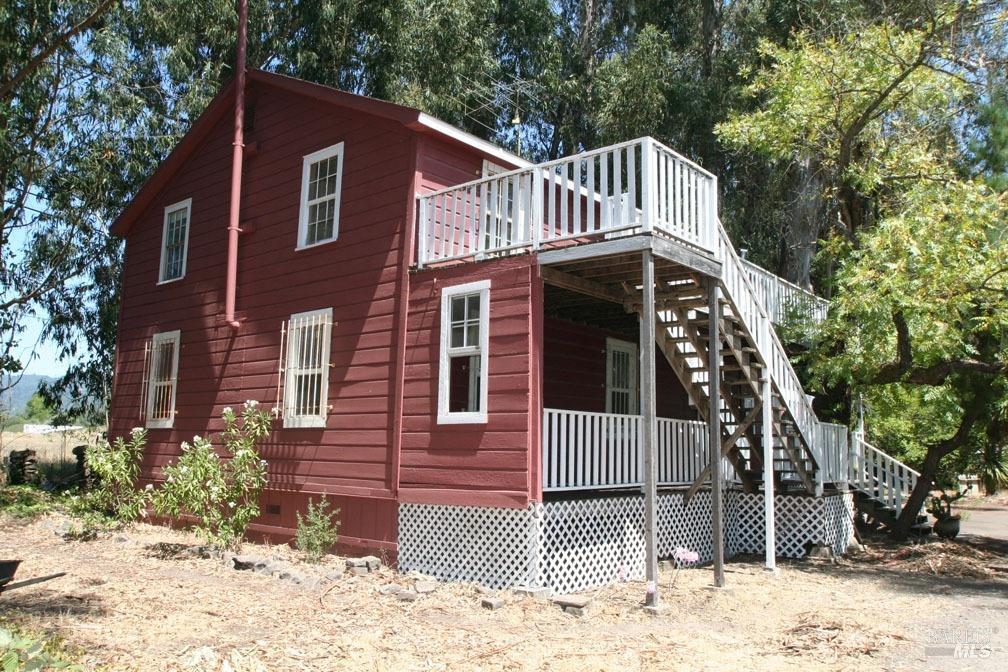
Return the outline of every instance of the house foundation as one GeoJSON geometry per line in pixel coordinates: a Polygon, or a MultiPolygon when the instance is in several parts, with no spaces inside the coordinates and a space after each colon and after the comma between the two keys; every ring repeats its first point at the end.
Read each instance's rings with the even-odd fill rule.
{"type": "MultiPolygon", "coordinates": [[[[399,564],[401,571],[416,571],[447,581],[466,581],[497,588],[521,585],[547,587],[558,593],[568,593],[625,580],[643,580],[645,573],[645,534],[644,497],[637,493],[534,503],[525,508],[476,507],[401,503],[399,510],[399,564]]],[[[838,554],[845,550],[853,534],[853,494],[839,493],[822,496],[782,495],[775,496],[777,556],[801,559],[812,545],[831,547],[838,554]]],[[[710,490],[702,490],[686,502],[682,491],[663,491],[658,494],[657,515],[658,556],[670,558],[676,548],[684,548],[697,552],[701,563],[710,563],[713,555],[710,490]]],[[[725,557],[765,552],[763,495],[729,490],[724,493],[725,557]]]]}

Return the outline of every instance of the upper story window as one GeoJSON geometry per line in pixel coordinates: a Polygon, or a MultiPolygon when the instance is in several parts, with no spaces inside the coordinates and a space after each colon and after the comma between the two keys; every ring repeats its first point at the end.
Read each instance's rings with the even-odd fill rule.
{"type": "Polygon", "coordinates": [[[180,338],[180,330],[154,334],[149,344],[145,366],[148,375],[144,385],[145,400],[143,404],[147,428],[172,428],[174,419],[176,403],[180,338]]]}
{"type": "Polygon", "coordinates": [[[191,205],[191,198],[165,207],[161,253],[159,282],[168,282],[180,279],[185,275],[191,205]]]}
{"type": "Polygon", "coordinates": [[[303,167],[298,242],[298,249],[333,241],[338,237],[339,225],[340,196],[342,176],[344,142],[334,145],[303,157],[303,167]]]}
{"type": "Polygon", "coordinates": [[[284,427],[325,427],[328,410],[328,386],[332,320],[332,308],[293,314],[288,324],[283,409],[284,427]]]}
{"type": "Polygon", "coordinates": [[[438,413],[438,423],[485,423],[487,419],[489,279],[442,289],[438,413]]]}

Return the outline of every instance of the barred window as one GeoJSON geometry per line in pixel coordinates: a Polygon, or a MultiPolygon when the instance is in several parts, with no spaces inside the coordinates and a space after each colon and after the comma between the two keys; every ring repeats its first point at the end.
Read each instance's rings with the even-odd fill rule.
{"type": "Polygon", "coordinates": [[[442,294],[441,347],[439,381],[438,423],[486,423],[489,296],[489,280],[444,288],[442,294]]]}
{"type": "Polygon", "coordinates": [[[284,420],[284,427],[325,427],[328,410],[328,379],[332,322],[332,308],[319,310],[292,315],[285,329],[286,345],[286,361],[281,370],[284,380],[282,412],[284,420]]]}
{"type": "Polygon", "coordinates": [[[159,282],[168,282],[180,279],[185,276],[190,215],[191,211],[191,198],[187,200],[165,207],[159,277],[159,282]]]}
{"type": "Polygon", "coordinates": [[[173,426],[176,409],[178,366],[180,339],[180,330],[154,334],[148,345],[145,360],[145,370],[148,374],[144,383],[145,398],[142,404],[148,428],[169,428],[173,426]]]}
{"type": "Polygon", "coordinates": [[[338,236],[343,157],[343,142],[304,157],[299,227],[298,248],[304,248],[335,240],[338,236]]]}

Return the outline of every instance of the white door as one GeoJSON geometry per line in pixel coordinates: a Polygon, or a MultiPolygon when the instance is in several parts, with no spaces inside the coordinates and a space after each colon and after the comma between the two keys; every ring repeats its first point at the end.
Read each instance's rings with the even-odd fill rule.
{"type": "Polygon", "coordinates": [[[629,342],[610,338],[607,339],[606,358],[606,412],[618,414],[638,414],[638,348],[636,344],[629,342]]]}

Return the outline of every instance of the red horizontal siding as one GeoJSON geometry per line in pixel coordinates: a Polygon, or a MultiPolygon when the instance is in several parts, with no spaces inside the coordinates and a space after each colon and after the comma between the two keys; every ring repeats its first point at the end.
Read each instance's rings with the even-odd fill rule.
{"type": "Polygon", "coordinates": [[[530,499],[530,456],[535,449],[529,422],[535,397],[529,387],[533,364],[531,327],[535,258],[525,256],[420,272],[411,275],[404,392],[402,447],[400,473],[400,500],[468,505],[524,506],[530,499]],[[438,425],[437,406],[440,349],[440,313],[441,291],[445,286],[490,279],[487,423],[483,424],[438,425]]]}
{"type": "MultiPolygon", "coordinates": [[[[606,374],[606,338],[611,337],[626,340],[626,336],[619,333],[555,318],[546,318],[544,323],[543,388],[544,406],[551,408],[591,412],[605,412],[606,374]]],[[[656,348],[656,411],[659,417],[696,419],[696,412],[689,404],[688,396],[661,352],[656,348]]]]}
{"type": "Polygon", "coordinates": [[[308,493],[331,492],[342,510],[344,540],[394,548],[395,516],[392,428],[395,391],[392,383],[398,305],[405,300],[400,274],[414,175],[413,133],[395,123],[261,87],[255,91],[256,127],[246,141],[256,147],[244,164],[237,306],[242,325],[236,332],[222,324],[231,131],[228,119],[219,123],[131,229],[127,242],[110,431],[117,436],[139,422],[144,343],[157,331],[181,330],[176,420],[172,430],[150,430],[145,469],[149,476],[178,455],[180,442],[194,435],[219,432],[221,409],[254,399],[271,408],[276,400],[281,323],[294,312],[333,307],[332,351],[328,393],[332,407],[325,429],[283,429],[279,422],[262,452],[269,462],[270,490],[264,502],[282,501],[280,517],[264,514],[258,526],[281,534],[294,528],[294,511],[302,509],[308,493]],[[307,250],[296,251],[302,156],[341,141],[345,144],[338,241],[307,250]],[[186,277],[177,282],[157,286],[164,205],[192,198],[186,277]]]}

